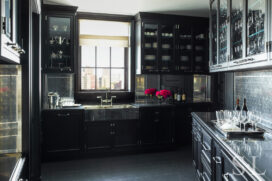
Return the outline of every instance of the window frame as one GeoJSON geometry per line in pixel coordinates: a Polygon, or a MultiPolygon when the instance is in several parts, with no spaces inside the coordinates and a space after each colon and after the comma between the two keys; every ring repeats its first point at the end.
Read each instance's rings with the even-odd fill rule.
{"type": "MultiPolygon", "coordinates": [[[[125,48],[124,46],[124,67],[112,67],[112,47],[109,47],[110,50],[109,53],[110,64],[109,67],[98,67],[97,64],[97,58],[98,60],[97,53],[97,48],[99,47],[95,47],[95,66],[83,67],[82,68],[81,59],[80,60],[79,68],[80,74],[80,85],[79,90],[82,92],[90,91],[91,92],[108,91],[128,91],[128,76],[126,76],[128,73],[128,48],[125,48]],[[110,71],[110,89],[97,89],[97,77],[95,79],[95,89],[82,89],[81,78],[81,70],[85,68],[91,68],[95,69],[95,74],[97,75],[97,69],[109,69],[110,71]],[[111,73],[113,69],[124,69],[124,89],[112,89],[111,85],[112,75],[111,73]]],[[[80,45],[79,47],[79,52],[81,58],[81,54],[80,45]]]]}
{"type": "Polygon", "coordinates": [[[77,53],[78,60],[73,62],[75,62],[74,65],[76,67],[75,71],[76,77],[75,82],[76,88],[75,86],[75,91],[77,94],[86,93],[100,93],[108,91],[109,90],[96,90],[98,89],[91,90],[87,90],[81,89],[81,56],[79,42],[79,20],[83,19],[92,20],[112,21],[125,22],[129,22],[130,24],[131,29],[130,34],[130,52],[127,48],[126,54],[127,53],[125,64],[125,85],[124,89],[119,90],[115,90],[113,89],[109,91],[114,92],[121,92],[119,93],[126,92],[130,92],[134,90],[135,85],[135,79],[134,81],[135,75],[134,76],[135,70],[135,53],[134,49],[135,37],[134,32],[135,34],[135,25],[134,16],[122,15],[106,14],[96,13],[92,13],[78,12],[76,18],[75,26],[76,36],[75,46],[77,47],[75,51],[76,55],[77,53]],[[130,58],[130,67],[128,61],[130,58]],[[129,80],[130,82],[130,87],[129,84],[129,80]]]}

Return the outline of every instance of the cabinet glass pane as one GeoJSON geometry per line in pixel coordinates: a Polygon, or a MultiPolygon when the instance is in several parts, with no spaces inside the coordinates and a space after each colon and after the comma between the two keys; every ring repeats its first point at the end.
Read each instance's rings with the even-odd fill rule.
{"type": "Polygon", "coordinates": [[[247,20],[247,55],[253,55],[265,52],[265,40],[264,33],[265,13],[265,0],[248,0],[247,20]]]}
{"type": "Polygon", "coordinates": [[[174,27],[171,25],[162,25],[161,28],[161,69],[165,70],[169,70],[171,65],[172,60],[173,62],[174,50],[174,32],[173,34],[174,27]]]}
{"type": "Polygon", "coordinates": [[[237,59],[242,58],[243,54],[243,44],[242,39],[243,21],[243,0],[232,0],[231,17],[231,59],[237,59]]]}
{"type": "Polygon", "coordinates": [[[21,152],[22,145],[22,141],[21,136],[22,130],[21,108],[22,110],[21,99],[22,86],[21,83],[21,67],[13,65],[0,65],[0,153],[10,153],[21,152]]]}
{"type": "Polygon", "coordinates": [[[158,61],[157,62],[158,42],[158,25],[156,24],[149,24],[145,23],[143,28],[144,28],[143,48],[143,65],[145,70],[152,70],[157,69],[157,65],[158,61]]]}
{"type": "Polygon", "coordinates": [[[48,42],[47,50],[48,48],[47,61],[46,68],[50,69],[69,70],[71,69],[71,37],[70,28],[71,30],[70,23],[70,18],[50,17],[48,17],[48,26],[49,30],[48,33],[48,37],[47,44],[48,42]]]}
{"type": "Polygon", "coordinates": [[[211,19],[212,27],[211,31],[212,43],[211,41],[212,47],[212,63],[213,65],[217,64],[217,1],[215,1],[212,3],[211,12],[211,19]]]}
{"type": "Polygon", "coordinates": [[[227,4],[227,0],[222,0],[220,1],[219,18],[219,63],[223,63],[227,61],[227,31],[228,27],[227,18],[227,8],[228,8],[227,4]]]}
{"type": "Polygon", "coordinates": [[[11,34],[12,27],[11,29],[12,23],[12,5],[11,0],[5,0],[4,3],[4,18],[6,19],[4,19],[6,27],[5,25],[5,31],[6,37],[7,35],[10,39],[12,32],[11,34]]]}
{"type": "Polygon", "coordinates": [[[192,32],[191,28],[185,25],[181,24],[179,25],[178,40],[178,57],[177,59],[178,71],[191,71],[192,65],[191,67],[192,59],[192,55],[193,51],[192,42],[193,39],[192,32]]]}

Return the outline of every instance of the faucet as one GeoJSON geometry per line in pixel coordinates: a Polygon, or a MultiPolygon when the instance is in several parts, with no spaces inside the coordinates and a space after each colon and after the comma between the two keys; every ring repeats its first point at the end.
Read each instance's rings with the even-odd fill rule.
{"type": "Polygon", "coordinates": [[[101,105],[102,108],[104,102],[105,103],[108,104],[106,103],[111,103],[111,107],[112,106],[113,98],[116,98],[116,96],[111,96],[110,100],[109,98],[108,100],[108,95],[109,89],[106,89],[106,92],[105,99],[102,98],[102,96],[97,96],[97,99],[100,99],[101,105]]]}

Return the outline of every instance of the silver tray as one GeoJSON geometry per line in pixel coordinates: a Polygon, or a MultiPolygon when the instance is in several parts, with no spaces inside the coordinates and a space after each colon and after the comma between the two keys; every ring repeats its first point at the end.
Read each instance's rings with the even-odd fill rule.
{"type": "Polygon", "coordinates": [[[214,125],[218,132],[219,132],[227,138],[231,138],[244,137],[262,138],[265,132],[265,130],[261,128],[257,127],[255,130],[251,128],[251,126],[245,130],[235,130],[237,129],[233,130],[225,130],[220,128],[216,123],[215,121],[214,124],[214,125]]]}

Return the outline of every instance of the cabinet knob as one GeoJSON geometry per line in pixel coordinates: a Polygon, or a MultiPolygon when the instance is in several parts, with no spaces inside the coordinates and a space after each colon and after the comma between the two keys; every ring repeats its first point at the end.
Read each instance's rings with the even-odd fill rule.
{"type": "Polygon", "coordinates": [[[222,163],[221,158],[222,157],[217,156],[215,157],[213,157],[214,162],[217,164],[221,164],[222,163]]]}

